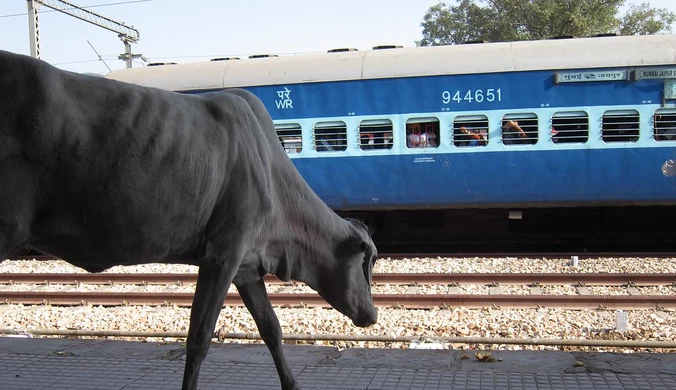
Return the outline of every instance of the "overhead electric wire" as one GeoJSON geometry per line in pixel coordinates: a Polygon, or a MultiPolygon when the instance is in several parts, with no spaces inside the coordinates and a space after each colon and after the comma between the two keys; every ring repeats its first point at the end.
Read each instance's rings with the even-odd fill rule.
{"type": "MultiPolygon", "coordinates": [[[[113,3],[100,4],[89,6],[83,6],[82,8],[88,9],[91,8],[105,7],[109,6],[124,5],[136,3],[149,2],[155,0],[132,0],[130,1],[119,2],[113,3]]],[[[24,13],[3,15],[0,15],[0,18],[4,18],[24,16],[28,15],[28,11],[24,13]]],[[[41,10],[40,13],[57,12],[56,10],[41,10]]]]}

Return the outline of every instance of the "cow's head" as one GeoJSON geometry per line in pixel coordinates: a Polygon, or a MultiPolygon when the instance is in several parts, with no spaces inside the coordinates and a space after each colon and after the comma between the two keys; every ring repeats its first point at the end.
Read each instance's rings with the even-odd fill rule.
{"type": "Polygon", "coordinates": [[[377,251],[366,226],[362,223],[354,219],[346,218],[351,232],[346,239],[338,243],[333,252],[333,258],[321,265],[322,270],[320,270],[315,288],[326,301],[337,310],[351,319],[356,326],[365,327],[372,325],[377,322],[377,310],[374,305],[371,293],[372,272],[377,256],[377,251]]]}

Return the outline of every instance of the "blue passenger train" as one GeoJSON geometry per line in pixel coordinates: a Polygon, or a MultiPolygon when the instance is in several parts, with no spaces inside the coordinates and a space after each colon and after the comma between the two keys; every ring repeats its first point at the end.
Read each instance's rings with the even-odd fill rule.
{"type": "Polygon", "coordinates": [[[396,46],[376,47],[372,50],[338,49],[318,54],[214,59],[200,63],[166,64],[110,72],[107,78],[192,94],[239,86],[252,92],[264,102],[275,123],[280,143],[313,190],[336,212],[364,218],[380,230],[381,242],[429,241],[434,242],[481,242],[490,235],[493,239],[552,242],[564,236],[591,245],[592,240],[626,239],[662,240],[671,236],[676,199],[676,35],[616,36],[407,48],[396,46]]]}

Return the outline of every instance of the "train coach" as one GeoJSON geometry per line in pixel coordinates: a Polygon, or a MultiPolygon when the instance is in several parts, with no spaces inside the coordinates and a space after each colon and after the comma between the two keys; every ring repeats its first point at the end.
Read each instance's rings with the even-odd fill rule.
{"type": "Polygon", "coordinates": [[[362,218],[376,228],[378,245],[425,244],[429,250],[448,243],[459,249],[478,244],[483,248],[501,248],[508,243],[554,250],[557,245],[575,245],[576,249],[600,250],[606,244],[622,250],[668,249],[674,246],[676,191],[676,35],[614,36],[426,47],[382,46],[371,50],[337,49],[323,53],[285,56],[257,55],[246,58],[217,58],[199,63],[167,63],[110,72],[106,78],[191,94],[242,86],[263,100],[274,121],[281,145],[309,185],[330,207],[342,214],[362,218]]]}

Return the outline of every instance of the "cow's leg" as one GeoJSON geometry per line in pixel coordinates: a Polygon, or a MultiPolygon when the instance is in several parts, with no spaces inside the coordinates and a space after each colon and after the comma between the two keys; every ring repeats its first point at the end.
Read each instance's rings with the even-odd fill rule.
{"type": "Polygon", "coordinates": [[[33,174],[27,166],[18,158],[0,159],[0,262],[4,261],[13,251],[27,244],[30,238],[30,231],[37,200],[35,185],[32,180],[33,174]]]}
{"type": "Polygon", "coordinates": [[[14,249],[14,246],[7,237],[2,231],[2,226],[0,226],[0,263],[1,263],[11,254],[14,249]]]}
{"type": "Polygon", "coordinates": [[[196,288],[193,301],[187,343],[186,361],[182,389],[187,390],[196,390],[201,363],[206,356],[213,336],[216,323],[229,287],[237,270],[237,264],[233,265],[226,261],[201,265],[199,269],[196,288]]]}
{"type": "Polygon", "coordinates": [[[262,338],[269,349],[272,356],[278,372],[283,390],[298,390],[300,389],[288,365],[282,349],[282,330],[267,293],[263,279],[259,279],[258,281],[243,285],[237,285],[238,291],[243,301],[256,323],[262,338]]]}
{"type": "Polygon", "coordinates": [[[29,232],[26,226],[28,224],[22,224],[11,221],[8,222],[8,218],[3,218],[3,214],[0,214],[0,263],[4,261],[10,255],[22,247],[26,246],[28,243],[29,232]]]}
{"type": "Polygon", "coordinates": [[[16,229],[17,224],[13,223],[7,223],[7,221],[0,213],[0,263],[6,260],[8,256],[15,252],[15,251],[28,243],[28,239],[29,234],[27,229],[16,229]]]}

